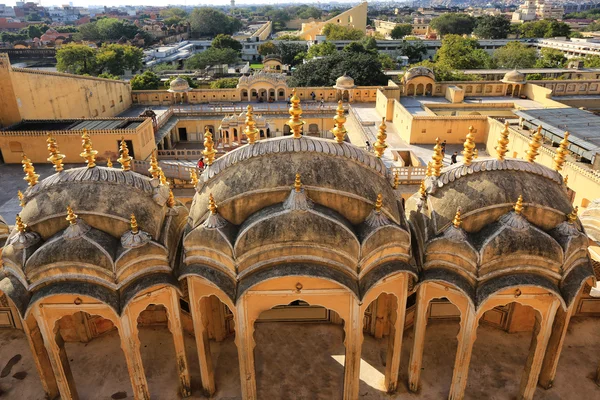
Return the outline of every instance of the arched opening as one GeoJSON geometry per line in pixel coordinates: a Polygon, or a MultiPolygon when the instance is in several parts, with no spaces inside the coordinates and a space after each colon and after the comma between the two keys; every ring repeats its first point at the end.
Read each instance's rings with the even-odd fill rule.
{"type": "Polygon", "coordinates": [[[264,131],[265,130],[261,129],[259,131],[259,136],[260,138],[264,138],[264,131]]]}
{"type": "Polygon", "coordinates": [[[278,100],[281,100],[285,98],[285,91],[283,90],[279,90],[278,93],[278,100]]]}
{"type": "Polygon", "coordinates": [[[252,89],[251,92],[251,97],[253,97],[249,100],[253,101],[258,99],[258,95],[256,89],[252,89]]]}
{"type": "Polygon", "coordinates": [[[120,333],[111,321],[97,315],[91,315],[85,312],[77,312],[71,315],[66,315],[56,321],[53,331],[54,337],[50,339],[54,340],[59,349],[67,380],[71,380],[70,386],[77,391],[80,399],[119,398],[125,398],[133,395],[128,369],[121,345],[120,333]]]}
{"type": "Polygon", "coordinates": [[[214,134],[214,126],[212,125],[205,125],[204,130],[205,128],[205,132],[207,130],[213,134],[214,134]]]}
{"type": "Polygon", "coordinates": [[[342,101],[344,102],[348,102],[349,100],[349,92],[348,90],[344,90],[342,96],[342,101]]]}
{"type": "Polygon", "coordinates": [[[140,352],[144,369],[146,376],[151,397],[158,399],[176,397],[179,390],[178,382],[179,382],[175,349],[171,332],[169,331],[167,309],[162,305],[150,304],[145,310],[140,313],[137,319],[138,336],[140,343],[140,352]]]}
{"type": "Polygon", "coordinates": [[[233,128],[233,141],[234,141],[239,143],[238,132],[236,128],[233,128]]]}
{"type": "Polygon", "coordinates": [[[267,90],[265,89],[260,89],[258,99],[259,102],[263,102],[268,100],[267,94],[267,90]]]}
{"type": "Polygon", "coordinates": [[[520,94],[520,90],[521,86],[519,85],[515,85],[514,91],[513,94],[514,97],[518,97],[520,94]]]}
{"type": "Polygon", "coordinates": [[[267,138],[271,137],[270,134],[270,128],[267,128],[266,131],[266,136],[267,138]]]}
{"type": "Polygon", "coordinates": [[[410,96],[414,95],[414,84],[410,83],[412,84],[409,84],[407,88],[407,92],[406,94],[410,96]]]}
{"type": "Polygon", "coordinates": [[[283,132],[284,136],[291,135],[291,130],[289,126],[290,125],[284,124],[283,128],[283,132]]]}
{"type": "Polygon", "coordinates": [[[246,90],[242,90],[240,96],[242,101],[248,101],[248,91],[246,90]]]}
{"type": "Polygon", "coordinates": [[[506,95],[508,96],[512,95],[513,91],[513,87],[512,84],[508,84],[507,87],[506,91],[506,95]]]}
{"type": "Polygon", "coordinates": [[[311,305],[303,300],[296,300],[287,305],[274,307],[261,313],[255,324],[254,336],[256,345],[255,350],[255,366],[258,398],[267,399],[299,398],[314,399],[318,398],[329,399],[341,399],[344,386],[344,374],[345,354],[343,321],[336,312],[320,306],[311,305]]]}
{"type": "Polygon", "coordinates": [[[427,96],[432,96],[433,90],[433,85],[430,83],[426,85],[425,94],[427,96]]]}
{"type": "Polygon", "coordinates": [[[309,123],[308,135],[310,136],[314,136],[318,137],[320,136],[318,124],[312,123],[310,125],[309,123]]]}
{"type": "Polygon", "coordinates": [[[422,96],[424,93],[424,85],[420,83],[418,85],[417,83],[415,95],[420,96],[422,96]]]}
{"type": "Polygon", "coordinates": [[[270,89],[269,92],[268,99],[266,99],[270,101],[272,100],[274,101],[276,96],[275,95],[275,89],[270,89]]]}

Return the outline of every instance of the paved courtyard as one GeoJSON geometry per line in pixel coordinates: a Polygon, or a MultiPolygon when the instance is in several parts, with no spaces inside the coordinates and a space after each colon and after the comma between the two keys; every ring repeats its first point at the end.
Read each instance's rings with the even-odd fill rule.
{"type": "MultiPolygon", "coordinates": [[[[256,330],[256,368],[259,399],[341,399],[343,376],[343,334],[341,326],[322,324],[259,323],[256,330]]],[[[382,391],[386,341],[365,337],[361,367],[360,399],[445,399],[449,390],[456,347],[458,321],[430,322],[427,331],[420,393],[416,395],[408,392],[406,387],[408,358],[413,339],[412,329],[406,330],[403,348],[399,391],[390,397],[382,391]]],[[[508,334],[484,325],[479,328],[471,365],[465,399],[516,400],[521,373],[526,359],[531,333],[508,334]]],[[[67,343],[67,351],[81,400],[132,398],[124,357],[121,351],[117,333],[113,331],[88,343],[67,343]]],[[[594,384],[593,377],[600,358],[597,348],[600,341],[600,319],[574,319],[569,330],[554,386],[551,390],[537,389],[535,400],[600,399],[600,388],[594,384]]],[[[43,400],[43,393],[26,340],[19,330],[0,330],[0,399],[43,400]]],[[[178,399],[173,340],[165,327],[141,328],[140,333],[142,356],[153,399],[178,399]]],[[[211,342],[217,389],[214,399],[221,400],[241,399],[237,353],[233,338],[219,343],[211,342]]],[[[193,399],[203,399],[199,385],[199,369],[193,336],[185,335],[192,378],[193,399]]]]}

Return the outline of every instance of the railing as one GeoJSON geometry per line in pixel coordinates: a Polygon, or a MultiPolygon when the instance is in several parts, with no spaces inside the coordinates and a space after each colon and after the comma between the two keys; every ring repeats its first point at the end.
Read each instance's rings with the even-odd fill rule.
{"type": "MultiPolygon", "coordinates": [[[[227,104],[202,104],[174,105],[168,110],[172,110],[175,114],[206,113],[238,113],[245,112],[248,104],[246,103],[241,104],[237,103],[231,103],[227,104]]],[[[251,103],[254,112],[263,112],[284,113],[288,112],[289,106],[285,103],[251,103]]],[[[301,105],[303,112],[312,111],[334,111],[337,107],[337,103],[325,103],[322,105],[318,102],[303,101],[301,105]]]]}
{"type": "Polygon", "coordinates": [[[374,135],[370,133],[368,129],[365,128],[365,125],[352,106],[349,106],[349,113],[355,120],[357,125],[366,141],[370,142],[371,144],[375,143],[376,139],[374,135]]]}
{"type": "Polygon", "coordinates": [[[398,173],[400,181],[400,183],[417,183],[425,179],[426,175],[427,167],[420,167],[410,166],[408,167],[391,167],[392,174],[398,173]]]}
{"type": "MultiPolygon", "coordinates": [[[[163,162],[159,162],[159,165],[163,171],[166,177],[171,179],[190,180],[190,171],[195,169],[199,176],[200,172],[196,167],[192,166],[188,166],[179,164],[171,164],[163,162]]],[[[148,171],[150,167],[150,162],[146,161],[137,160],[133,160],[133,170],[138,173],[146,175],[151,175],[148,171]]]]}
{"type": "Polygon", "coordinates": [[[202,149],[173,149],[171,150],[158,150],[157,154],[159,159],[164,159],[185,160],[198,160],[202,155],[202,149]]]}
{"type": "Polygon", "coordinates": [[[173,114],[173,109],[171,106],[167,111],[157,117],[157,128],[159,128],[163,126],[166,121],[170,120],[169,119],[173,114]]]}

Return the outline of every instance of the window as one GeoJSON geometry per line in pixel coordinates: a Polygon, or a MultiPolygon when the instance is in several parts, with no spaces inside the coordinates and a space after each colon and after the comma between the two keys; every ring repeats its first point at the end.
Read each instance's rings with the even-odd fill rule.
{"type": "Polygon", "coordinates": [[[9,141],[9,147],[11,152],[21,153],[23,152],[22,145],[20,142],[11,141],[10,143],[9,141]]]}
{"type": "Polygon", "coordinates": [[[452,133],[452,129],[448,129],[447,132],[447,134],[451,134],[452,133]]]}
{"type": "Polygon", "coordinates": [[[421,132],[423,134],[427,133],[426,132],[426,129],[422,129],[421,132]]]}

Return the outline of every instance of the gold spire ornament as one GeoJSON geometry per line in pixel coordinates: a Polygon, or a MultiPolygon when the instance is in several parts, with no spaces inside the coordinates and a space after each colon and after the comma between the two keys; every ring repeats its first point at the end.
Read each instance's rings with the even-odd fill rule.
{"type": "Polygon", "coordinates": [[[166,203],[168,207],[173,208],[176,204],[175,198],[172,190],[170,188],[169,190],[169,195],[168,199],[166,203]]]}
{"type": "Polygon", "coordinates": [[[35,169],[29,158],[23,153],[22,163],[23,169],[26,175],[24,178],[28,183],[30,187],[34,186],[38,183],[39,175],[35,173],[35,169]]]}
{"type": "Polygon", "coordinates": [[[461,209],[459,206],[454,217],[452,223],[455,228],[460,228],[461,222],[462,222],[461,217],[461,209]]]}
{"type": "Polygon", "coordinates": [[[69,225],[74,225],[77,223],[77,219],[78,217],[74,212],[70,206],[67,206],[67,215],[66,220],[71,224],[69,225]]]}
{"type": "Polygon", "coordinates": [[[123,171],[127,171],[131,170],[131,163],[132,159],[129,155],[129,153],[127,145],[125,141],[124,137],[121,137],[120,148],[120,158],[116,160],[121,164],[122,168],[123,171]]]}
{"type": "Polygon", "coordinates": [[[568,175],[565,175],[564,179],[563,177],[563,181],[566,187],[567,184],[568,186],[568,175]]]}
{"type": "Polygon", "coordinates": [[[132,213],[130,217],[130,222],[131,232],[134,234],[138,234],[139,230],[136,218],[134,214],[132,213]]]}
{"type": "Polygon", "coordinates": [[[567,215],[567,221],[572,224],[576,222],[577,220],[578,206],[575,206],[571,213],[567,215]]]}
{"type": "Polygon", "coordinates": [[[51,155],[46,159],[54,165],[55,172],[60,172],[64,169],[62,160],[65,158],[65,155],[59,153],[59,149],[56,140],[52,137],[51,133],[48,133],[47,144],[47,148],[51,155]]]}
{"type": "Polygon", "coordinates": [[[442,148],[439,138],[436,138],[436,143],[433,150],[434,150],[432,157],[432,176],[439,177],[441,173],[441,170],[443,166],[443,159],[444,157],[442,152],[442,148]]]}
{"type": "Polygon", "coordinates": [[[542,127],[540,124],[537,129],[536,133],[532,135],[532,139],[529,144],[529,149],[526,153],[526,160],[529,162],[534,162],[538,154],[538,150],[541,146],[543,137],[541,133],[542,127]]]}
{"type": "Polygon", "coordinates": [[[193,186],[195,186],[197,185],[199,181],[198,176],[195,169],[191,169],[190,172],[190,181],[193,186]]]}
{"type": "Polygon", "coordinates": [[[98,151],[92,149],[92,143],[89,135],[87,129],[83,129],[82,140],[82,144],[83,152],[79,155],[87,161],[87,167],[92,168],[96,166],[95,161],[95,157],[98,151]]]}
{"type": "Polygon", "coordinates": [[[159,166],[157,158],[157,151],[158,150],[154,149],[151,154],[150,168],[148,170],[153,178],[158,178],[162,170],[159,166]]]}
{"type": "Polygon", "coordinates": [[[302,188],[301,176],[298,172],[295,177],[294,186],[296,192],[300,192],[302,188]]]}
{"type": "Polygon", "coordinates": [[[400,177],[399,172],[397,169],[394,173],[394,179],[393,188],[396,189],[397,189],[400,183],[400,177]]]}
{"type": "Polygon", "coordinates": [[[380,124],[378,129],[377,140],[373,146],[375,154],[378,158],[382,157],[386,148],[388,147],[385,141],[387,137],[386,130],[387,128],[385,122],[385,117],[382,118],[382,123],[380,124]]]}
{"type": "Polygon", "coordinates": [[[430,160],[427,164],[426,175],[426,177],[431,177],[433,172],[432,167],[432,163],[430,160]]]}
{"type": "Polygon", "coordinates": [[[425,182],[423,179],[420,184],[419,193],[421,199],[425,199],[427,197],[427,193],[426,189],[425,182]]]}
{"type": "Polygon", "coordinates": [[[474,150],[476,146],[475,144],[473,132],[474,130],[473,126],[469,126],[468,131],[464,145],[464,149],[462,153],[463,155],[463,163],[468,166],[471,165],[473,158],[474,154],[474,150]]]}
{"type": "Polygon", "coordinates": [[[521,194],[513,208],[515,213],[517,214],[521,214],[523,209],[523,198],[521,194]]]}
{"type": "Polygon", "coordinates": [[[246,126],[244,133],[248,139],[249,144],[255,144],[256,140],[260,133],[258,129],[255,127],[256,123],[253,118],[253,107],[250,105],[247,106],[246,118],[245,122],[246,126]]]}
{"type": "Polygon", "coordinates": [[[505,121],[504,129],[500,132],[500,136],[497,141],[497,145],[495,148],[497,155],[497,160],[503,161],[508,150],[507,146],[509,142],[509,129],[508,131],[509,121],[505,121]]]}
{"type": "Polygon", "coordinates": [[[216,214],[217,214],[217,210],[218,208],[213,196],[211,192],[209,195],[209,203],[208,208],[213,215],[216,214]]]}
{"type": "Polygon", "coordinates": [[[473,159],[478,159],[478,150],[476,147],[473,152],[473,159]]]}
{"type": "Polygon", "coordinates": [[[383,198],[381,193],[377,195],[377,198],[375,204],[375,211],[380,214],[383,203],[383,198]]]}
{"type": "Polygon", "coordinates": [[[205,128],[204,139],[204,148],[203,152],[205,165],[211,166],[214,161],[216,152],[214,149],[214,143],[212,134],[208,128],[205,128]]]}
{"type": "Polygon", "coordinates": [[[106,159],[108,160],[107,161],[106,165],[108,168],[112,168],[113,166],[113,164],[110,157],[106,159]]]}
{"type": "Polygon", "coordinates": [[[168,185],[168,183],[166,177],[163,170],[161,169],[159,173],[159,181],[160,185],[168,185]]]}
{"type": "Polygon", "coordinates": [[[302,110],[300,106],[300,100],[296,93],[295,87],[292,91],[292,96],[290,100],[291,104],[289,111],[290,118],[287,123],[293,133],[293,138],[301,138],[302,136],[301,129],[305,122],[301,120],[302,110]]]}
{"type": "Polygon", "coordinates": [[[20,206],[23,207],[25,206],[24,197],[23,193],[19,190],[18,191],[18,197],[20,206]]]}
{"type": "Polygon", "coordinates": [[[335,122],[334,127],[332,130],[332,134],[336,137],[336,142],[340,144],[344,142],[347,132],[346,128],[344,126],[346,119],[342,100],[338,100],[338,106],[336,110],[336,116],[333,118],[335,122]]]}
{"type": "Polygon", "coordinates": [[[17,214],[16,217],[16,226],[18,231],[22,233],[26,232],[27,228],[27,226],[22,220],[19,214],[17,214]]]}
{"type": "Polygon", "coordinates": [[[568,149],[569,140],[568,142],[569,132],[565,131],[563,140],[560,143],[555,156],[553,160],[553,166],[555,171],[561,171],[566,160],[566,157],[568,153],[568,149]]]}

